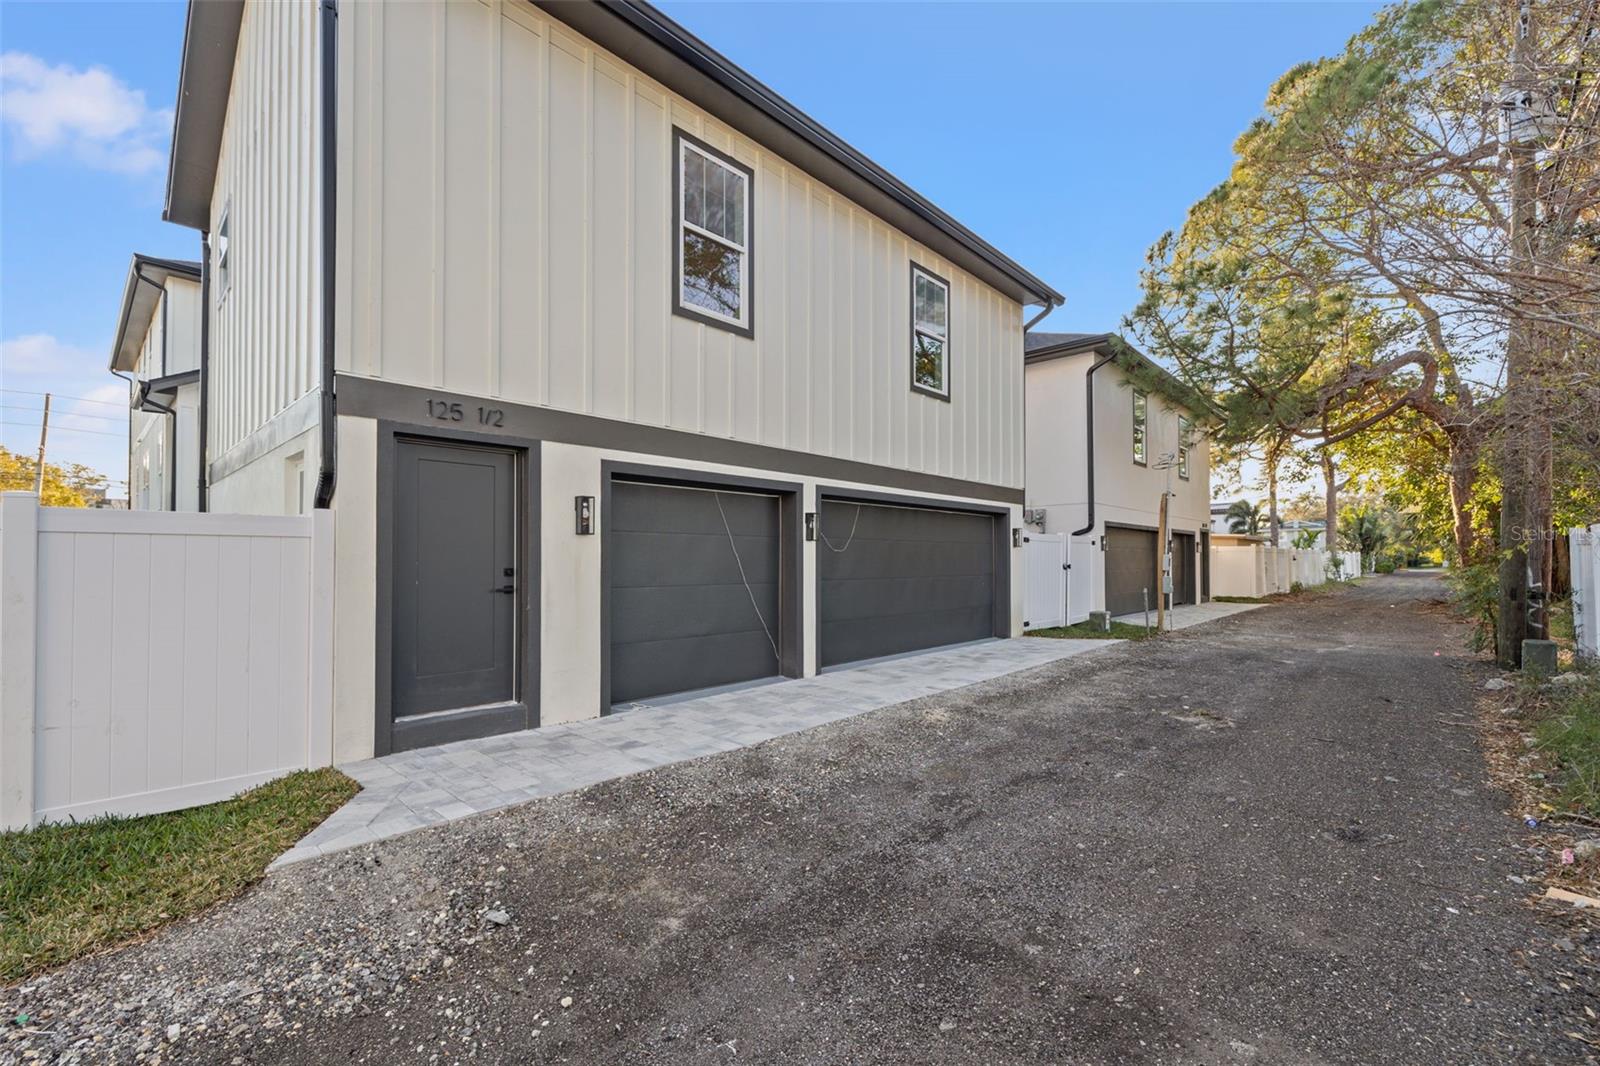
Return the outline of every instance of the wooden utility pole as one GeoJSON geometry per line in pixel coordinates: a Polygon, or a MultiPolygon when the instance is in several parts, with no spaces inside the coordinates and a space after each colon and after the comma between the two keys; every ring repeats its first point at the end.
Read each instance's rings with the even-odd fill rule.
{"type": "Polygon", "coordinates": [[[1505,416],[1501,471],[1502,493],[1500,524],[1501,562],[1498,575],[1497,658],[1503,668],[1520,667],[1523,640],[1530,636],[1530,586],[1537,584],[1539,596],[1547,593],[1543,580],[1548,552],[1544,528],[1548,523],[1548,483],[1543,476],[1548,466],[1548,426],[1538,398],[1537,334],[1523,309],[1532,298],[1530,277],[1538,272],[1539,244],[1537,233],[1537,171],[1539,140],[1539,89],[1532,56],[1534,27],[1531,5],[1524,0],[1515,14],[1509,94],[1501,103],[1505,113],[1503,129],[1510,166],[1509,246],[1515,269],[1512,276],[1512,312],[1508,327],[1504,408],[1505,416]]]}
{"type": "Polygon", "coordinates": [[[1167,545],[1168,533],[1168,502],[1169,492],[1164,488],[1161,495],[1159,510],[1157,550],[1158,548],[1157,633],[1164,631],[1166,589],[1168,582],[1168,564],[1170,556],[1167,545]]]}
{"type": "Polygon", "coordinates": [[[42,499],[43,489],[47,438],[51,401],[51,395],[47,392],[44,397],[43,414],[37,460],[35,484],[35,494],[42,499]]]}

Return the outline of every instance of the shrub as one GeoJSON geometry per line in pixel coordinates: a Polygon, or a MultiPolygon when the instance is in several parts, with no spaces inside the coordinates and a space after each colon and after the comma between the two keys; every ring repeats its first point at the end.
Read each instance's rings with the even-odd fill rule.
{"type": "Polygon", "coordinates": [[[1299,581],[1292,581],[1289,592],[1292,594],[1297,594],[1304,591],[1304,584],[1299,581]]]}
{"type": "Polygon", "coordinates": [[[1498,600],[1498,570],[1495,564],[1481,562],[1474,565],[1454,568],[1446,575],[1458,612],[1473,625],[1468,640],[1469,646],[1474,652],[1496,651],[1496,611],[1498,600]]]}
{"type": "Polygon", "coordinates": [[[1391,574],[1395,572],[1396,566],[1392,560],[1386,559],[1381,559],[1374,564],[1374,572],[1380,574],[1391,574]]]}

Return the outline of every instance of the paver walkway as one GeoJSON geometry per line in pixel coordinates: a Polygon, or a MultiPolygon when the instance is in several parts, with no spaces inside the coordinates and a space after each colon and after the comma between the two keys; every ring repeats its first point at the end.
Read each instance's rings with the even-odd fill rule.
{"type": "MultiPolygon", "coordinates": [[[[1182,605],[1172,608],[1167,612],[1166,627],[1170,630],[1183,629],[1258,608],[1265,604],[1248,603],[1214,602],[1200,604],[1182,605]]],[[[1142,611],[1113,617],[1115,621],[1136,625],[1143,625],[1146,617],[1142,611]]],[[[1156,611],[1152,610],[1149,615],[1151,627],[1155,624],[1156,611]]]]}
{"type": "Polygon", "coordinates": [[[340,767],[363,786],[363,791],[273,863],[274,868],[648,769],[726,751],[920,697],[937,694],[1118,643],[1105,640],[1021,639],[988,641],[865,664],[814,676],[653,706],[643,705],[602,718],[397,753],[340,767]]]}

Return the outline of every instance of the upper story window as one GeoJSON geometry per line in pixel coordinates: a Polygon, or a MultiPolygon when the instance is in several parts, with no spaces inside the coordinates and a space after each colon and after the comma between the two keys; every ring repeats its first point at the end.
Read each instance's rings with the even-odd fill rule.
{"type": "Polygon", "coordinates": [[[949,282],[914,263],[911,268],[912,317],[911,326],[911,384],[913,389],[947,401],[950,397],[949,378],[949,282]]]}
{"type": "Polygon", "coordinates": [[[1133,460],[1136,464],[1143,465],[1147,464],[1147,432],[1148,410],[1147,394],[1143,391],[1135,389],[1132,395],[1133,434],[1132,432],[1133,460]]]}
{"type": "Polygon", "coordinates": [[[676,168],[674,223],[676,247],[675,312],[747,336],[753,336],[752,280],[753,276],[753,170],[680,130],[674,130],[676,168]]]}
{"type": "Polygon", "coordinates": [[[230,238],[231,234],[230,206],[225,205],[218,223],[214,244],[216,264],[216,278],[217,298],[219,302],[228,292],[231,273],[230,238]]]}
{"type": "Polygon", "coordinates": [[[1178,422],[1179,437],[1177,451],[1177,474],[1182,479],[1189,480],[1189,444],[1192,426],[1188,418],[1180,416],[1178,422]]]}

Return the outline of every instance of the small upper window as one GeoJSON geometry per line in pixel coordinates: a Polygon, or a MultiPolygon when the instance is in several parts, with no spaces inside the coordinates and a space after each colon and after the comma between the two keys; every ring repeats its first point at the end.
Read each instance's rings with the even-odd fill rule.
{"type": "Polygon", "coordinates": [[[950,398],[948,353],[950,283],[913,263],[911,271],[912,308],[911,355],[911,384],[914,389],[946,400],[950,398]]]}
{"type": "Polygon", "coordinates": [[[231,272],[230,241],[230,208],[225,206],[218,222],[215,240],[216,278],[217,297],[219,301],[228,291],[231,272]]]}
{"type": "Polygon", "coordinates": [[[1179,437],[1177,452],[1177,470],[1179,478],[1189,480],[1189,446],[1191,431],[1190,419],[1180,416],[1178,421],[1179,437]]]}
{"type": "Polygon", "coordinates": [[[1145,465],[1147,461],[1147,394],[1140,390],[1133,390],[1133,427],[1133,460],[1136,464],[1145,465]]]}
{"type": "Polygon", "coordinates": [[[680,131],[675,131],[677,178],[675,228],[677,274],[674,311],[749,336],[753,335],[751,221],[754,172],[722,153],[680,131]]]}

